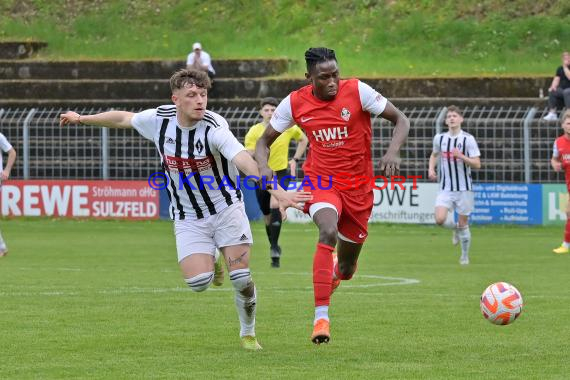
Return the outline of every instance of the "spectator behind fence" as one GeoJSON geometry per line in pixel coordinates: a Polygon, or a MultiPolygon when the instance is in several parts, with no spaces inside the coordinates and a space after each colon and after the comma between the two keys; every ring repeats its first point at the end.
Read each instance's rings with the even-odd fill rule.
{"type": "Polygon", "coordinates": [[[561,109],[563,106],[570,109],[570,53],[566,51],[562,55],[562,65],[557,68],[555,75],[549,88],[549,112],[544,118],[544,120],[551,121],[557,120],[557,109],[561,109]]]}
{"type": "Polygon", "coordinates": [[[201,42],[195,42],[192,47],[192,52],[188,55],[187,60],[187,69],[193,69],[207,72],[208,76],[213,79],[215,75],[215,71],[212,65],[211,58],[207,52],[202,50],[201,42]]]}

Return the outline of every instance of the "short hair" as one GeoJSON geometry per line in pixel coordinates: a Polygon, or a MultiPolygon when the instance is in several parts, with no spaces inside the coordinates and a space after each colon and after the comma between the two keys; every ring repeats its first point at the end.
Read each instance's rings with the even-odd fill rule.
{"type": "Polygon", "coordinates": [[[194,86],[205,89],[209,89],[211,85],[210,79],[205,71],[189,69],[180,69],[173,74],[170,79],[170,87],[172,92],[183,88],[186,86],[194,86]]]}
{"type": "Polygon", "coordinates": [[[570,119],[570,109],[569,109],[565,111],[561,117],[561,124],[562,124],[567,120],[565,119],[570,119]]]}
{"type": "Polygon", "coordinates": [[[458,107],[454,105],[451,105],[447,107],[447,110],[446,115],[450,112],[454,112],[458,114],[459,116],[463,117],[463,114],[459,107],[458,107]]]}
{"type": "Polygon", "coordinates": [[[262,108],[266,105],[271,105],[277,107],[279,103],[279,102],[276,98],[272,97],[266,97],[260,100],[260,108],[262,108]]]}
{"type": "Polygon", "coordinates": [[[307,70],[310,73],[314,67],[319,63],[328,61],[332,60],[337,61],[336,56],[334,50],[323,47],[319,47],[315,48],[309,48],[305,53],[305,58],[307,70]]]}

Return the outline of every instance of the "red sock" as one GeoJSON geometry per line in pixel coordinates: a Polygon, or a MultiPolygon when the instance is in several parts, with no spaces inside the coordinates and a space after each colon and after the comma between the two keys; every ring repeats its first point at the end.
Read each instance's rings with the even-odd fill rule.
{"type": "Polygon", "coordinates": [[[335,248],[322,243],[318,243],[313,262],[313,280],[314,290],[315,306],[328,306],[330,303],[330,297],[332,289],[332,270],[333,262],[332,253],[335,248]]]}
{"type": "Polygon", "coordinates": [[[565,227],[564,242],[570,243],[570,219],[568,220],[567,221],[565,227]]]}

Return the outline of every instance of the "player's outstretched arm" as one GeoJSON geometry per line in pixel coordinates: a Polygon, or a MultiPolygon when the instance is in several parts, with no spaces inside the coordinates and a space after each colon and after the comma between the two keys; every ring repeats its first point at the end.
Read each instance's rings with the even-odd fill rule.
{"type": "Polygon", "coordinates": [[[60,125],[63,126],[70,124],[78,124],[89,125],[112,128],[128,128],[132,127],[131,121],[134,113],[123,111],[110,111],[92,115],[81,115],[73,111],[69,111],[60,115],[60,125]]]}
{"type": "Polygon", "coordinates": [[[410,127],[410,123],[407,117],[389,101],[388,101],[384,110],[380,116],[390,121],[395,124],[392,139],[385,155],[380,159],[380,168],[385,176],[387,177],[399,174],[399,167],[400,163],[399,152],[402,146],[407,139],[410,127]]]}
{"type": "MultiPolygon", "coordinates": [[[[283,220],[287,219],[285,211],[288,207],[293,207],[302,210],[302,207],[297,203],[312,200],[312,196],[310,192],[287,192],[277,185],[277,189],[266,189],[279,201],[279,206],[283,220]]],[[[247,151],[244,150],[237,154],[232,161],[236,166],[237,168],[248,176],[254,176],[260,179],[257,185],[262,187],[263,183],[260,177],[259,171],[256,163],[247,151]]]]}

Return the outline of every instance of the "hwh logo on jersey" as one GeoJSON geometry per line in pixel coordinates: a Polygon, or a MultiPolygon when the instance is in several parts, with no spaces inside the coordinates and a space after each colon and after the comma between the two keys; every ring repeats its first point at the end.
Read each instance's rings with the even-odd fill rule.
{"type": "Polygon", "coordinates": [[[327,141],[346,138],[348,137],[348,126],[338,127],[322,129],[312,132],[317,142],[318,141],[327,141]]]}

